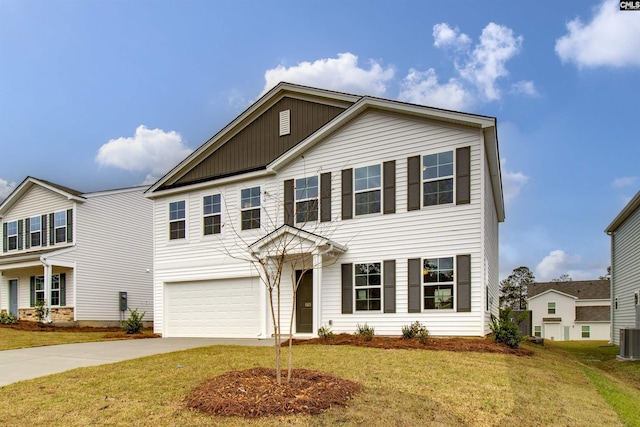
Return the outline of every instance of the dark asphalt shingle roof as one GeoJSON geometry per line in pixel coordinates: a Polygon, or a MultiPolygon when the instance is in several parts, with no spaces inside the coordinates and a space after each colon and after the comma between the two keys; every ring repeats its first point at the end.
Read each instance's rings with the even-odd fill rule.
{"type": "Polygon", "coordinates": [[[537,282],[527,288],[529,298],[530,298],[552,289],[560,292],[574,296],[581,300],[586,299],[610,299],[610,284],[609,280],[586,280],[584,281],[552,282],[537,282]]]}
{"type": "Polygon", "coordinates": [[[576,322],[585,321],[610,321],[610,314],[611,306],[581,306],[576,308],[576,322]]]}

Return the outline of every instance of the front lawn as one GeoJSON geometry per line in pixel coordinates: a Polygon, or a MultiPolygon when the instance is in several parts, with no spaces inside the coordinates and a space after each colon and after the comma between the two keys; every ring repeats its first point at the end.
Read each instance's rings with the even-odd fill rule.
{"type": "Polygon", "coordinates": [[[216,346],[154,356],[97,367],[82,368],[59,374],[2,387],[3,397],[0,401],[0,425],[28,424],[33,425],[224,425],[365,425],[369,426],[462,425],[484,426],[507,425],[531,426],[548,425],[588,425],[611,426],[623,425],[615,411],[607,404],[578,363],[565,353],[554,348],[525,346],[535,351],[533,356],[489,353],[383,349],[342,346],[307,345],[294,347],[295,367],[318,370],[361,383],[363,388],[347,408],[336,407],[320,415],[300,415],[246,420],[238,418],[212,417],[186,408],[184,402],[191,391],[206,379],[230,371],[262,366],[271,367],[273,363],[273,348],[216,346]]]}

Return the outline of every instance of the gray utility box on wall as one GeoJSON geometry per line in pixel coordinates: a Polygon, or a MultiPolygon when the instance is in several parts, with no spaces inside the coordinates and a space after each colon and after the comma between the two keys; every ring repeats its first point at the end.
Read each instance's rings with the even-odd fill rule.
{"type": "Polygon", "coordinates": [[[620,354],[618,355],[618,359],[625,360],[640,360],[640,329],[636,328],[626,328],[624,329],[620,329],[620,354]]]}
{"type": "Polygon", "coordinates": [[[119,307],[120,311],[126,311],[128,307],[127,300],[127,292],[119,292],[119,307]]]}

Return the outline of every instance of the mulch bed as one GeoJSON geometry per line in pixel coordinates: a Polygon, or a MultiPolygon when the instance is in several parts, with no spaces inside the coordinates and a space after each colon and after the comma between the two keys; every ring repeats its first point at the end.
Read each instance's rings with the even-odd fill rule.
{"type": "Polygon", "coordinates": [[[360,389],[360,384],[321,372],[303,369],[293,369],[291,383],[286,382],[286,370],[283,371],[282,385],[277,385],[275,369],[261,368],[254,368],[240,371],[232,371],[210,379],[194,390],[186,403],[188,407],[213,415],[238,416],[249,418],[295,414],[318,414],[335,405],[345,406],[360,389]]]}
{"type": "MultiPolygon", "coordinates": [[[[101,327],[79,326],[62,326],[54,324],[38,324],[38,322],[26,321],[21,321],[16,324],[8,325],[0,325],[0,327],[24,331],[37,332],[106,332],[104,338],[111,339],[133,339],[156,338],[161,337],[158,335],[149,333],[143,334],[127,334],[119,327],[101,327]]],[[[152,331],[149,327],[146,331],[152,331]]]]}

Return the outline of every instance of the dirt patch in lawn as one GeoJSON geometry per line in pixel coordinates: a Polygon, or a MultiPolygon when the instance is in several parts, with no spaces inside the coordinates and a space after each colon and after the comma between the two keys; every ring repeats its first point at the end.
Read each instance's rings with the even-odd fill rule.
{"type": "Polygon", "coordinates": [[[213,415],[238,416],[249,418],[295,414],[317,414],[335,405],[345,406],[360,388],[360,384],[321,372],[303,369],[293,369],[291,383],[286,383],[286,369],[283,373],[282,385],[278,385],[276,381],[275,369],[261,368],[253,368],[246,370],[229,372],[208,380],[196,389],[187,400],[188,407],[213,415]]]}
{"type": "MultiPolygon", "coordinates": [[[[294,369],[291,382],[286,384],[286,369],[283,373],[282,385],[278,385],[275,378],[275,370],[266,368],[255,368],[241,371],[232,371],[208,380],[195,389],[187,399],[187,407],[213,415],[236,416],[251,418],[292,414],[317,414],[333,406],[346,406],[360,388],[360,384],[325,373],[303,369],[294,369]]],[[[358,336],[349,334],[339,334],[329,339],[293,339],[293,345],[308,345],[312,344],[331,345],[348,345],[388,349],[442,350],[460,352],[477,352],[509,354],[519,356],[530,356],[534,352],[523,348],[513,349],[487,338],[430,338],[425,345],[414,340],[397,337],[383,337],[375,336],[371,341],[365,341],[358,336]]],[[[284,340],[283,347],[288,343],[284,340]]]]}
{"type": "Polygon", "coordinates": [[[20,321],[19,323],[10,325],[0,325],[0,327],[5,328],[23,331],[36,332],[41,332],[45,333],[50,332],[105,332],[104,338],[111,339],[130,339],[153,338],[159,338],[160,335],[153,334],[151,328],[147,328],[143,329],[148,333],[132,334],[127,334],[119,327],[101,327],[79,326],[62,326],[54,324],[38,324],[38,322],[20,321]]]}

